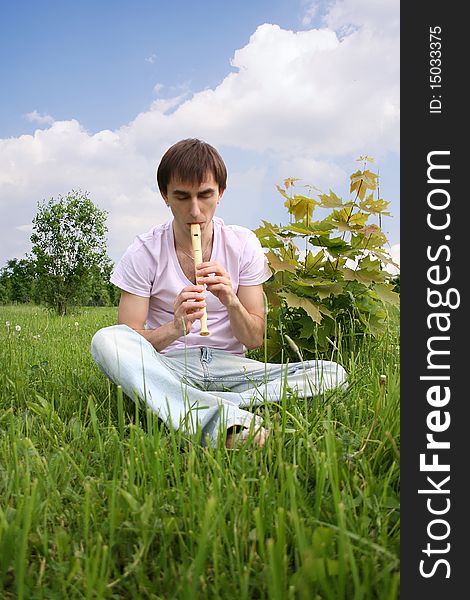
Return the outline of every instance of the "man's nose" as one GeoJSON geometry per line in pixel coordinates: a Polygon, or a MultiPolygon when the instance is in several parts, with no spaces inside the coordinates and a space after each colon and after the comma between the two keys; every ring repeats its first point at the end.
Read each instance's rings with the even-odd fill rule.
{"type": "Polygon", "coordinates": [[[200,214],[199,200],[198,200],[197,196],[191,199],[191,216],[195,217],[196,216],[200,214]]]}

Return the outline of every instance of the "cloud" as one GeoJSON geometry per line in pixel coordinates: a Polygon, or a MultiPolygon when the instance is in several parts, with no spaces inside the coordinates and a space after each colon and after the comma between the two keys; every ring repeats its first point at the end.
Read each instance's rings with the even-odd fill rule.
{"type": "Polygon", "coordinates": [[[156,54],[152,54],[152,55],[146,58],[145,57],[145,61],[151,64],[154,64],[156,60],[157,56],[156,54]]]}
{"type": "Polygon", "coordinates": [[[393,262],[399,265],[396,267],[392,265],[387,265],[386,270],[393,275],[397,275],[400,274],[400,244],[395,244],[390,247],[389,253],[392,258],[393,262]]]}
{"type": "Polygon", "coordinates": [[[311,25],[315,17],[318,13],[319,9],[319,5],[318,0],[311,2],[305,2],[302,4],[306,5],[305,12],[302,18],[302,25],[306,27],[311,25]]]}
{"type": "Polygon", "coordinates": [[[333,30],[321,29],[293,32],[268,23],[258,27],[246,46],[236,51],[230,64],[238,71],[231,73],[215,88],[196,93],[180,104],[170,115],[156,105],[135,119],[132,132],[143,146],[157,133],[176,139],[189,131],[220,144],[260,152],[268,150],[283,156],[307,156],[335,158],[367,151],[376,155],[391,150],[397,152],[399,145],[399,102],[398,39],[359,29],[341,41],[333,30]]]}
{"type": "Polygon", "coordinates": [[[400,15],[400,8],[397,0],[366,0],[341,0],[333,4],[325,15],[323,20],[326,26],[336,31],[341,30],[350,30],[354,28],[366,29],[373,32],[380,31],[382,35],[389,33],[395,34],[399,29],[400,15]]]}
{"type": "Polygon", "coordinates": [[[27,120],[31,122],[36,123],[40,125],[52,125],[55,120],[52,116],[48,115],[42,115],[36,110],[31,112],[24,115],[27,120]]]}
{"type": "MultiPolygon", "coordinates": [[[[182,137],[200,137],[215,145],[226,159],[229,170],[229,187],[224,198],[237,207],[236,213],[226,208],[228,216],[243,225],[255,226],[265,215],[267,199],[282,178],[296,176],[325,189],[348,180],[343,164],[366,152],[379,160],[399,151],[399,38],[392,22],[398,12],[398,1],[347,0],[334,4],[324,18],[325,28],[291,31],[269,23],[258,26],[245,46],[235,51],[231,63],[233,70],[216,87],[196,92],[186,89],[175,90],[174,97],[157,99],[131,122],[113,131],[87,132],[77,120],[57,121],[34,110],[28,117],[31,121],[48,127],[16,138],[0,139],[0,230],[5,254],[0,256],[0,263],[29,249],[27,231],[16,229],[31,220],[35,213],[37,201],[81,188],[89,192],[96,203],[109,212],[109,247],[111,257],[116,261],[135,235],[170,217],[155,186],[154,169],[167,147],[182,137]]],[[[162,84],[156,84],[154,91],[159,93],[162,84]]]]}

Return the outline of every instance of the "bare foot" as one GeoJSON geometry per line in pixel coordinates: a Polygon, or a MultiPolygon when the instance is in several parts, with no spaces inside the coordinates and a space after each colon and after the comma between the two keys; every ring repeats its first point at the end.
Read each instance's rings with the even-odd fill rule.
{"type": "Polygon", "coordinates": [[[226,448],[233,448],[243,446],[246,442],[250,441],[257,446],[264,447],[266,441],[267,433],[266,429],[262,427],[259,427],[254,434],[247,428],[240,426],[235,426],[227,429],[226,444],[226,448]]]}

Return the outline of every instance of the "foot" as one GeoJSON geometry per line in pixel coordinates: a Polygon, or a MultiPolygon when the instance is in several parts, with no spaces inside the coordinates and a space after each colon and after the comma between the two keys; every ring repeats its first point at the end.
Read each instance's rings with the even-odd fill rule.
{"type": "Polygon", "coordinates": [[[226,448],[234,448],[242,446],[249,442],[264,448],[267,436],[267,430],[260,426],[254,433],[251,428],[239,426],[235,426],[228,429],[226,439],[226,448]]]}

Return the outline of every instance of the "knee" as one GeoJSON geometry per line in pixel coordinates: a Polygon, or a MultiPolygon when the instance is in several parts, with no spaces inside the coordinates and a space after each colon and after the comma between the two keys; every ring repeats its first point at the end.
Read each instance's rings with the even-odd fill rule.
{"type": "Polygon", "coordinates": [[[345,369],[340,364],[336,363],[336,369],[337,387],[345,391],[348,387],[348,375],[345,369]]]}
{"type": "Polygon", "coordinates": [[[120,325],[116,325],[103,328],[97,331],[94,335],[91,341],[91,353],[95,361],[104,355],[105,355],[116,346],[116,339],[124,326],[120,325]]]}

